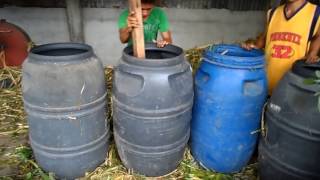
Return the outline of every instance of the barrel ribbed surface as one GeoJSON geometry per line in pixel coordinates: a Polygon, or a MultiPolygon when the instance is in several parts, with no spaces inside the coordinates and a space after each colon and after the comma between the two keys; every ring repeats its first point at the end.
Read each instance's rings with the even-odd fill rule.
{"type": "Polygon", "coordinates": [[[79,177],[84,176],[85,172],[93,170],[102,163],[107,155],[108,146],[109,128],[106,118],[106,91],[103,66],[94,54],[91,47],[83,44],[65,43],[58,43],[39,46],[33,49],[26,60],[23,65],[23,76],[22,83],[24,104],[28,121],[30,142],[37,162],[44,170],[55,173],[57,177],[61,178],[72,179],[79,177]]]}
{"type": "Polygon", "coordinates": [[[175,46],[169,45],[164,48],[158,48],[152,44],[146,44],[146,59],[141,60],[132,56],[132,49],[129,47],[124,50],[121,60],[114,73],[113,103],[114,111],[114,134],[118,152],[122,161],[126,167],[146,176],[162,176],[174,170],[182,159],[185,148],[189,138],[191,117],[193,100],[193,85],[192,74],[190,66],[184,58],[182,49],[175,46]]]}
{"type": "Polygon", "coordinates": [[[194,157],[202,166],[215,171],[225,173],[231,173],[239,171],[247,164],[256,146],[257,140],[259,134],[261,114],[267,93],[267,86],[266,77],[264,69],[264,57],[262,52],[258,51],[247,51],[235,45],[219,45],[207,50],[204,54],[204,58],[196,74],[195,81],[195,103],[193,109],[193,116],[191,126],[191,150],[194,157]]]}
{"type": "Polygon", "coordinates": [[[297,61],[292,68],[283,78],[273,92],[265,114],[265,125],[266,135],[261,138],[259,148],[259,168],[261,180],[268,179],[276,177],[272,179],[288,179],[292,180],[315,179],[320,179],[320,167],[318,163],[320,160],[320,113],[318,107],[318,97],[315,96],[315,93],[320,91],[320,85],[309,85],[304,82],[306,78],[315,78],[315,71],[320,69],[320,64],[315,64],[311,65],[307,64],[302,61],[297,61]]]}

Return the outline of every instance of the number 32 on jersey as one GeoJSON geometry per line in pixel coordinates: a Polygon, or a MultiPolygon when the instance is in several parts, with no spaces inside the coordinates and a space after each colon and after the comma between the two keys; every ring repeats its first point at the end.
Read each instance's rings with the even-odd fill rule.
{"type": "Polygon", "coordinates": [[[273,58],[286,59],[287,59],[293,56],[294,55],[294,51],[292,47],[291,46],[283,45],[275,45],[277,44],[273,45],[272,50],[273,51],[272,56],[273,58]]]}

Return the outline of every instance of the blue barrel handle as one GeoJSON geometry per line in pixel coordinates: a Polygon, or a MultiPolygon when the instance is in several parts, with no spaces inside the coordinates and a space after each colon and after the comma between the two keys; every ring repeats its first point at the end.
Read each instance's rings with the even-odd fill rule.
{"type": "Polygon", "coordinates": [[[200,83],[204,84],[207,84],[211,78],[210,77],[210,73],[206,72],[205,70],[200,68],[197,73],[198,78],[195,79],[196,83],[195,81],[196,84],[202,84],[200,83]]]}
{"type": "Polygon", "coordinates": [[[264,90],[264,83],[265,83],[264,79],[247,79],[242,82],[243,92],[243,94],[246,96],[254,96],[263,95],[264,90]]]}

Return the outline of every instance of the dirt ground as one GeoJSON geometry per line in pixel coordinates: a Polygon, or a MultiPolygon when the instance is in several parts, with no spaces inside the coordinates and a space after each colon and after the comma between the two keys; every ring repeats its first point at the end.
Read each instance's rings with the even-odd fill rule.
{"type": "Polygon", "coordinates": [[[0,135],[0,180],[2,176],[3,177],[9,177],[16,178],[22,174],[20,173],[19,172],[19,166],[21,162],[16,155],[16,149],[20,147],[27,146],[28,146],[28,138],[27,133],[18,133],[20,134],[12,135],[13,134],[7,135],[0,135]]]}

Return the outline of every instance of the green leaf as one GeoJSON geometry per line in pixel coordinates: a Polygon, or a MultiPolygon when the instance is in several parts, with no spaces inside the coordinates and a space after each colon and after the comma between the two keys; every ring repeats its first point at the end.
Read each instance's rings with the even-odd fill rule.
{"type": "Polygon", "coordinates": [[[16,154],[18,157],[19,158],[23,161],[27,161],[27,160],[31,159],[32,155],[32,151],[31,148],[25,147],[20,147],[16,149],[16,154]]]}
{"type": "Polygon", "coordinates": [[[222,174],[217,174],[215,178],[215,180],[231,180],[232,178],[230,176],[222,174]]]}
{"type": "Polygon", "coordinates": [[[33,174],[30,172],[27,173],[25,178],[27,179],[25,180],[32,180],[33,174]]]}
{"type": "Polygon", "coordinates": [[[317,80],[313,78],[309,78],[307,79],[306,79],[302,82],[305,84],[310,85],[315,84],[315,80],[317,80]]]}
{"type": "Polygon", "coordinates": [[[49,176],[46,174],[40,169],[38,169],[40,175],[43,180],[51,180],[49,176]]]}
{"type": "Polygon", "coordinates": [[[316,71],[315,73],[317,78],[320,78],[320,71],[316,71]]]}

